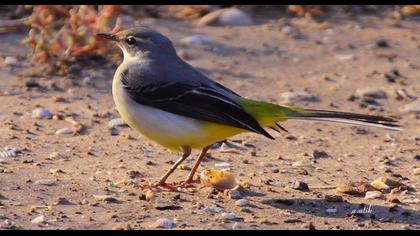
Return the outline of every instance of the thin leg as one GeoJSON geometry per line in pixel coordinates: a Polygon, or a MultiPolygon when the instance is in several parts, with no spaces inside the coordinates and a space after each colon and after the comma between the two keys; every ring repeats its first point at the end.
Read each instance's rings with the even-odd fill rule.
{"type": "Polygon", "coordinates": [[[211,146],[206,146],[208,147],[203,148],[199,156],[194,165],[187,178],[183,181],[183,185],[187,185],[192,182],[194,176],[201,162],[205,156],[207,152],[210,147],[211,146]]]}
{"type": "Polygon", "coordinates": [[[191,154],[191,148],[189,147],[183,147],[183,152],[184,152],[182,156],[175,162],[165,174],[166,175],[162,176],[157,185],[158,186],[165,186],[165,182],[167,179],[181,163],[191,154]]]}

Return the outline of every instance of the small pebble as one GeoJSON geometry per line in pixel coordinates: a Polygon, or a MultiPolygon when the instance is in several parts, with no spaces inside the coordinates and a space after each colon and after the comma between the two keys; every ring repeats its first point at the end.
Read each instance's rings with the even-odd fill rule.
{"type": "Polygon", "coordinates": [[[45,217],[44,215],[40,215],[31,220],[31,223],[36,224],[40,224],[45,222],[45,217]]]}
{"type": "Polygon", "coordinates": [[[294,189],[304,191],[309,191],[309,187],[308,186],[305,182],[301,181],[295,181],[291,184],[291,188],[294,189]]]}
{"type": "Polygon", "coordinates": [[[290,104],[296,104],[304,102],[318,102],[319,100],[317,97],[305,91],[300,91],[296,92],[286,92],[281,94],[281,96],[285,103],[290,104]]]}
{"type": "Polygon", "coordinates": [[[44,118],[48,119],[52,118],[52,115],[54,115],[47,110],[43,108],[37,108],[32,111],[32,118],[40,119],[44,119],[44,118]]]}
{"type": "Polygon", "coordinates": [[[232,199],[240,199],[242,197],[240,192],[237,190],[232,190],[234,191],[229,191],[229,198],[232,199]]]}
{"type": "Polygon", "coordinates": [[[218,19],[218,23],[221,25],[226,26],[230,25],[237,26],[241,26],[252,25],[253,21],[251,17],[247,14],[241,10],[236,8],[226,8],[228,9],[223,9],[223,12],[219,15],[218,19]]]}
{"type": "Polygon", "coordinates": [[[201,210],[204,212],[209,213],[220,213],[222,210],[223,209],[217,206],[214,205],[209,207],[205,207],[201,210]]]}
{"type": "Polygon", "coordinates": [[[416,168],[413,170],[413,174],[417,176],[418,175],[420,175],[420,168],[416,168]]]}
{"type": "Polygon", "coordinates": [[[8,66],[18,66],[20,65],[19,61],[14,57],[8,56],[4,59],[4,64],[8,66]]]}
{"type": "Polygon", "coordinates": [[[383,39],[379,39],[376,43],[377,47],[382,48],[388,48],[390,47],[387,41],[388,40],[383,39]]]}
{"type": "Polygon", "coordinates": [[[221,162],[223,163],[218,163],[214,164],[215,167],[224,168],[228,168],[232,165],[230,163],[226,162],[221,162]]]}
{"type": "Polygon", "coordinates": [[[238,206],[242,207],[245,206],[249,205],[249,201],[246,199],[240,199],[236,201],[235,200],[235,205],[238,206]]]}
{"type": "Polygon", "coordinates": [[[71,129],[67,128],[63,128],[58,130],[54,133],[57,135],[70,135],[74,134],[74,131],[71,129]]]}
{"type": "Polygon", "coordinates": [[[181,39],[181,43],[189,45],[201,45],[210,43],[210,39],[208,37],[199,35],[191,35],[193,36],[188,36],[181,39]]]}
{"type": "Polygon", "coordinates": [[[380,198],[382,197],[382,193],[379,191],[369,191],[365,193],[365,199],[373,199],[380,198]]]}
{"type": "Polygon", "coordinates": [[[369,87],[370,88],[361,88],[356,90],[355,95],[355,96],[360,97],[367,97],[377,99],[385,99],[388,97],[386,92],[381,89],[377,88],[373,88],[369,87]]]}
{"type": "Polygon", "coordinates": [[[38,179],[40,180],[36,180],[34,183],[38,185],[43,185],[50,186],[55,185],[56,181],[51,179],[38,179]]]}
{"type": "Polygon", "coordinates": [[[117,200],[114,195],[93,195],[94,198],[101,201],[110,202],[116,202],[117,200]]]}
{"type": "Polygon", "coordinates": [[[234,213],[230,212],[225,212],[221,214],[222,217],[229,220],[232,220],[236,218],[236,215],[234,213]]]}
{"type": "Polygon", "coordinates": [[[161,218],[157,220],[152,224],[151,223],[150,227],[155,228],[159,228],[170,229],[172,228],[174,223],[173,222],[172,220],[165,218],[161,218]]]}
{"type": "Polygon", "coordinates": [[[115,118],[117,119],[113,119],[108,122],[108,128],[121,127],[125,127],[128,125],[122,120],[124,119],[119,118],[115,118]]]}
{"type": "Polygon", "coordinates": [[[317,159],[322,158],[330,158],[331,156],[327,153],[325,151],[321,151],[315,150],[312,155],[313,157],[313,158],[317,159]]]}

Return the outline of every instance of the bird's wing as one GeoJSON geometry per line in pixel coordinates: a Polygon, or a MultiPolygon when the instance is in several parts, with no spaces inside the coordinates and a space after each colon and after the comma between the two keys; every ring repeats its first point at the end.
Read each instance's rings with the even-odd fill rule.
{"type": "Polygon", "coordinates": [[[216,84],[218,88],[201,83],[165,82],[155,82],[142,85],[129,79],[125,79],[123,73],[122,82],[129,96],[135,101],[140,104],[149,106],[180,115],[205,121],[213,122],[232,126],[261,134],[269,138],[274,139],[271,135],[260,126],[260,124],[235,101],[230,97],[226,96],[226,92],[231,90],[224,90],[222,93],[219,89],[223,89],[223,86],[216,84]]]}

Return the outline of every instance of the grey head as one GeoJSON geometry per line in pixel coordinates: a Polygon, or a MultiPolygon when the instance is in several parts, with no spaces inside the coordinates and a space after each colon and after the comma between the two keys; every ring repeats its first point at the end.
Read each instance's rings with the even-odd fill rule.
{"type": "Polygon", "coordinates": [[[160,33],[149,28],[145,27],[137,27],[124,30],[119,32],[115,34],[101,33],[97,34],[97,36],[114,41],[116,42],[118,46],[122,49],[125,58],[128,57],[143,57],[151,54],[154,55],[163,55],[167,56],[176,55],[175,49],[171,41],[166,37],[160,33]]]}

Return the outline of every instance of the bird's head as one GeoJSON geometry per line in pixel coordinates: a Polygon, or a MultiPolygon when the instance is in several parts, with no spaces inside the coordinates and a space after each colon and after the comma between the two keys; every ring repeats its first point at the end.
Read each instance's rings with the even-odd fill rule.
{"type": "Polygon", "coordinates": [[[103,33],[96,34],[97,36],[114,41],[122,50],[124,54],[124,58],[136,58],[154,54],[159,55],[164,55],[169,56],[176,53],[173,45],[171,41],[166,37],[160,33],[146,27],[137,27],[121,31],[115,34],[103,33]]]}

